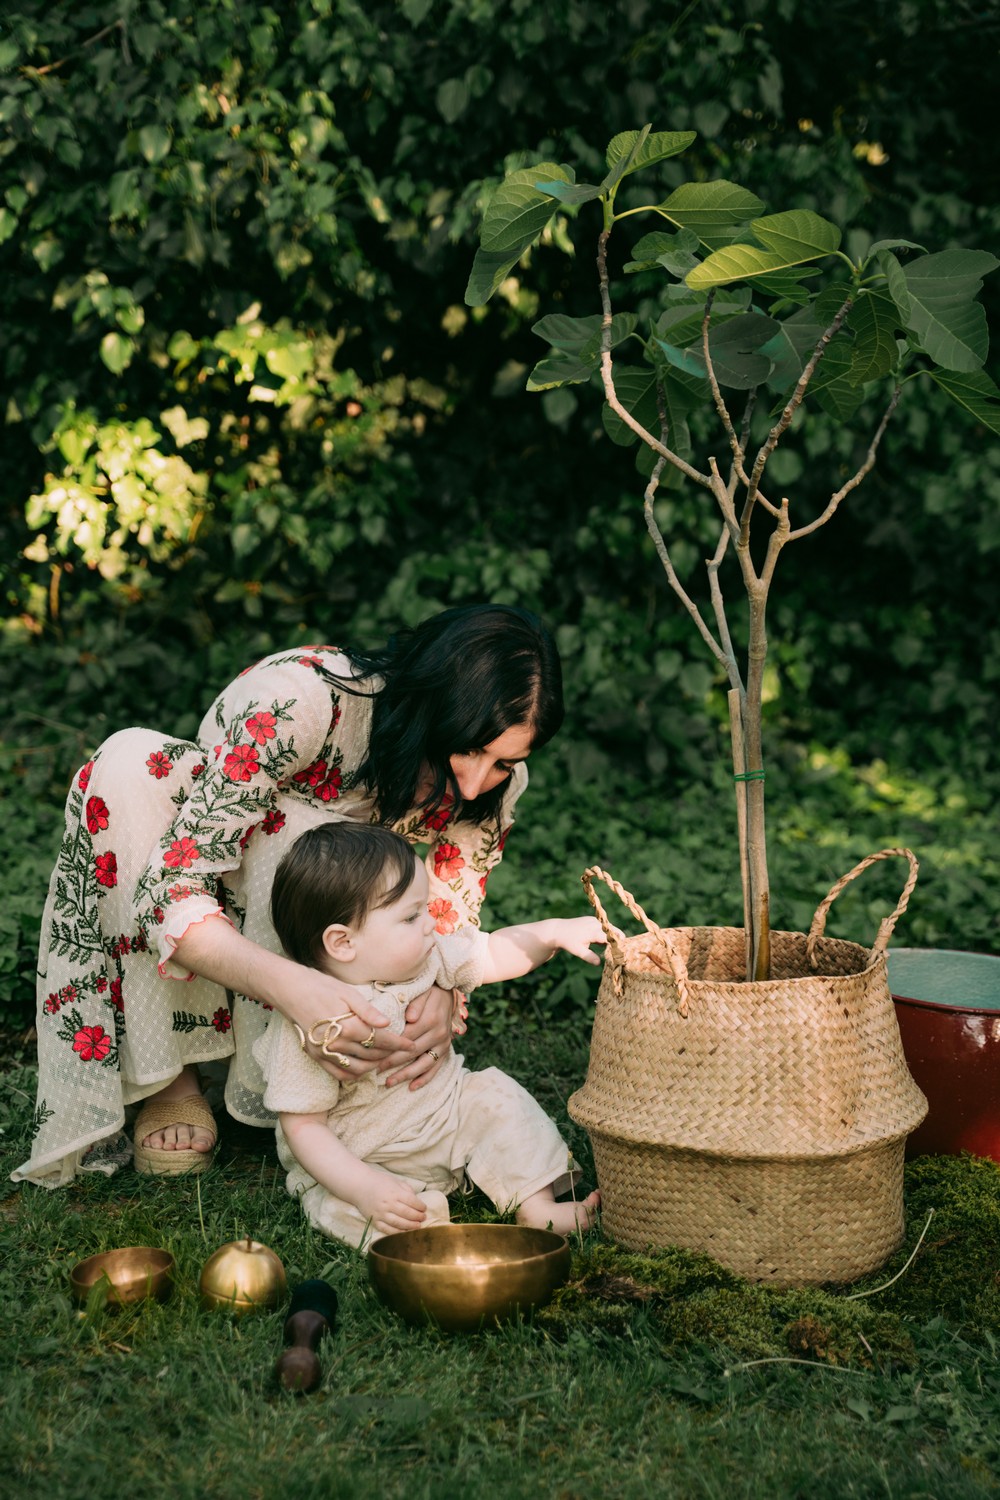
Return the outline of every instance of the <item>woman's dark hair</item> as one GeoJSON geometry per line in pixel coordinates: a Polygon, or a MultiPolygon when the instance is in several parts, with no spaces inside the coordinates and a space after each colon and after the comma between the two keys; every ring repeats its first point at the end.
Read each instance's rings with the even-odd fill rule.
{"type": "Polygon", "coordinates": [[[323,932],[335,922],[352,928],[363,923],[371,911],[382,909],[401,899],[414,879],[417,861],[413,848],[401,836],[387,828],[333,820],[317,826],[298,837],[278,865],[271,890],[271,921],[287,956],[309,967],[323,967],[323,932]]]}
{"type": "Polygon", "coordinates": [[[555,735],[563,719],[561,664],[553,638],[537,616],[516,606],[488,604],[448,608],[415,628],[397,633],[382,652],[346,651],[355,671],[364,676],[381,675],[385,686],[375,695],[368,753],[355,778],[372,792],[380,821],[391,825],[413,806],[423,766],[430,767],[434,786],[420,806],[429,813],[439,807],[446,792],[454,798],[454,819],[482,823],[498,816],[508,780],[464,805],[448,766],[451,755],[485,747],[514,726],[528,725],[532,748],[539,748],[555,735]]]}

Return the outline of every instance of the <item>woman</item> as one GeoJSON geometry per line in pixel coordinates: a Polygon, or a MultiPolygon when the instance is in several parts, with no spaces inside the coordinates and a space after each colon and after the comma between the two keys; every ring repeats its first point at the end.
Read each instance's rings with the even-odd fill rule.
{"type": "Polygon", "coordinates": [[[295,836],[335,815],[392,826],[412,843],[429,844],[430,909],[441,932],[476,923],[489,872],[500,860],[516,802],[527,783],[526,759],[555,733],[562,720],[561,672],[554,642],[535,616],[514,607],[485,605],[448,609],[374,653],[318,647],[278,653],[248,669],[217,697],[192,744],[133,727],[111,737],[75,777],[67,799],[66,830],[43,915],[38,991],[39,1085],[32,1156],[11,1176],[57,1187],[82,1170],[112,1171],[130,1154],[121,1133],[126,1105],[143,1102],[133,1132],[138,1170],[171,1174],[207,1166],[215,1140],[215,1122],[201,1092],[197,1064],[230,1058],[224,1099],[230,1113],[246,1123],[271,1126],[252,1046],[276,1008],[301,1031],[303,1049],[342,1080],[379,1067],[394,1085],[420,1086],[432,1076],[461,1021],[450,993],[433,989],[409,1008],[401,1036],[342,982],[284,957],[267,914],[274,868],[295,836]]]}

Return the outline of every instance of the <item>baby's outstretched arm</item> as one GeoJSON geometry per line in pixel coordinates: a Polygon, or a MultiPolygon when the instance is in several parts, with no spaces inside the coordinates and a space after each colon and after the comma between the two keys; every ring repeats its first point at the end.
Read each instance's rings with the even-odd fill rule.
{"type": "Polygon", "coordinates": [[[425,1206],[408,1184],[385,1169],[365,1163],[346,1148],[329,1127],[325,1114],[302,1114],[282,1112],[279,1117],[288,1144],[297,1161],[320,1184],[330,1192],[352,1204],[382,1235],[420,1227],[426,1215],[425,1206]]]}
{"type": "Polygon", "coordinates": [[[551,919],[499,929],[489,935],[484,983],[508,980],[520,977],[544,963],[561,949],[596,966],[602,961],[591,949],[590,944],[606,944],[606,935],[597,918],[586,916],[567,919],[551,919]]]}

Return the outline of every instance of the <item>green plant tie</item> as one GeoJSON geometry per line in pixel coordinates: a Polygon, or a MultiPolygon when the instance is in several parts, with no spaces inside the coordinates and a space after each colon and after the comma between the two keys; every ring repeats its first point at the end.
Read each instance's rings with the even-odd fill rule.
{"type": "Polygon", "coordinates": [[[738,782],[757,781],[761,781],[765,780],[765,772],[763,768],[739,773],[734,773],[733,779],[738,782]]]}

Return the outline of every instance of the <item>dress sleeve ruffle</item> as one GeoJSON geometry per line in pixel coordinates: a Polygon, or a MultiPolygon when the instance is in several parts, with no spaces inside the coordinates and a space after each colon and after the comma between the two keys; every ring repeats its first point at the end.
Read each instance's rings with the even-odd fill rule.
{"type": "Polygon", "coordinates": [[[157,941],[160,957],[157,967],[162,978],[190,981],[198,977],[193,971],[173,959],[173,953],[189,929],[213,917],[221,917],[229,926],[233,925],[228,915],[210,898],[203,896],[194,896],[171,908],[164,925],[157,934],[157,941]]]}

